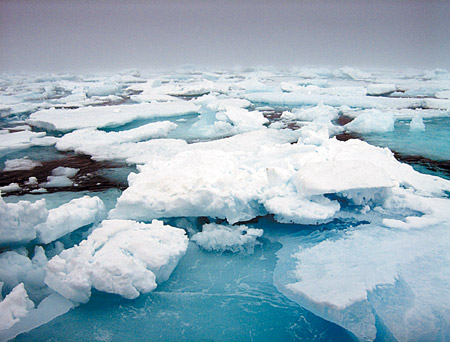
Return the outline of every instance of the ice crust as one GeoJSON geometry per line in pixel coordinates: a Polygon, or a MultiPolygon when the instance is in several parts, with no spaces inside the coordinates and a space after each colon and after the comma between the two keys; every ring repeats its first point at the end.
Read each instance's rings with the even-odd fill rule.
{"type": "Polygon", "coordinates": [[[250,228],[244,225],[236,226],[227,226],[215,224],[207,224],[202,227],[202,231],[192,236],[191,240],[205,250],[222,252],[227,251],[235,252],[242,251],[253,252],[254,248],[257,243],[257,239],[263,235],[263,229],[258,229],[250,228]]]}
{"type": "Polygon", "coordinates": [[[88,301],[93,287],[100,291],[118,294],[126,298],[132,299],[138,297],[140,293],[146,293],[155,289],[158,283],[167,280],[180,259],[187,250],[188,240],[183,230],[165,225],[160,221],[155,220],[150,224],[141,223],[129,220],[108,220],[103,222],[86,239],[77,246],[64,251],[53,258],[48,262],[45,283],[51,288],[65,297],[75,302],[84,303],[88,301]]]}

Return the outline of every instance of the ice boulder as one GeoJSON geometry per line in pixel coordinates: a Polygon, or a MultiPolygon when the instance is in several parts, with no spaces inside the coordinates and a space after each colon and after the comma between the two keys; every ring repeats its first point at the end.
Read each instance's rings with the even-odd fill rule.
{"type": "Polygon", "coordinates": [[[24,242],[28,242],[36,237],[35,226],[43,222],[47,219],[48,212],[47,212],[45,200],[39,200],[34,203],[26,201],[20,201],[17,203],[5,203],[0,195],[0,244],[24,242]]]}
{"type": "Polygon", "coordinates": [[[234,226],[227,226],[211,223],[213,224],[205,224],[202,229],[202,231],[192,236],[191,240],[193,241],[202,248],[209,251],[217,251],[221,252],[228,251],[234,252],[243,251],[252,252],[257,243],[257,239],[263,235],[263,229],[258,229],[250,228],[244,225],[234,226]]]}
{"type": "Polygon", "coordinates": [[[101,221],[106,215],[105,207],[101,199],[97,196],[93,197],[85,196],[84,197],[72,200],[68,203],[64,204],[57,208],[48,211],[48,217],[46,221],[36,226],[38,242],[46,244],[56,240],[65,235],[77,229],[90,224],[101,221]]]}
{"type": "Polygon", "coordinates": [[[47,188],[58,187],[69,187],[73,185],[73,181],[69,178],[72,178],[78,173],[79,169],[67,167],[58,167],[51,171],[51,175],[47,177],[47,182],[41,184],[41,187],[47,188]]]}
{"type": "Polygon", "coordinates": [[[347,130],[359,133],[378,133],[389,132],[394,130],[395,117],[394,114],[386,111],[382,111],[374,109],[368,109],[370,110],[365,110],[352,121],[344,126],[347,130]]]}
{"type": "Polygon", "coordinates": [[[0,303],[0,330],[4,330],[9,328],[18,322],[23,317],[27,315],[30,309],[34,308],[34,303],[29,299],[23,283],[21,283],[14,288],[0,303]]]}
{"type": "Polygon", "coordinates": [[[88,301],[93,287],[100,291],[118,294],[126,298],[131,299],[138,297],[140,293],[146,293],[156,289],[157,283],[167,280],[180,259],[186,253],[188,242],[184,230],[164,225],[161,221],[153,220],[151,224],[141,223],[129,220],[105,220],[98,226],[89,237],[77,246],[64,251],[49,261],[45,281],[48,286],[70,300],[83,303],[88,301]]]}
{"type": "Polygon", "coordinates": [[[410,122],[410,131],[421,132],[425,131],[425,125],[421,116],[416,116],[412,118],[410,122]]]}

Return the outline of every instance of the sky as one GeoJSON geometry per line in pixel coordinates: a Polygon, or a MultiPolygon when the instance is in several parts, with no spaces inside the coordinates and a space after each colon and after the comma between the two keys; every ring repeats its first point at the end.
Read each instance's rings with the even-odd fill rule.
{"type": "Polygon", "coordinates": [[[157,0],[153,1],[95,0],[0,0],[0,71],[102,71],[135,68],[157,69],[175,67],[188,64],[213,67],[248,66],[340,66],[431,69],[436,68],[450,69],[450,1],[426,0],[298,0],[221,0],[157,0]]]}

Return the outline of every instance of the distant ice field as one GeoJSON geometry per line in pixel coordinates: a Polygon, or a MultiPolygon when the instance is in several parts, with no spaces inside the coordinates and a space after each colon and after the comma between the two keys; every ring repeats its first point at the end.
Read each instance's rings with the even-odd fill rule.
{"type": "Polygon", "coordinates": [[[450,336],[450,73],[445,70],[361,70],[349,67],[333,70],[325,68],[238,68],[221,70],[186,67],[169,71],[128,70],[114,74],[0,75],[0,341],[80,341],[150,340],[155,341],[352,341],[448,341],[450,336]]]}

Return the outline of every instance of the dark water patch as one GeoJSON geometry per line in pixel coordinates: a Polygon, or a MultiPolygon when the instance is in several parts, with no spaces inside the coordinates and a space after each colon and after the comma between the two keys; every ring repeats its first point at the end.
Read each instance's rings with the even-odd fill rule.
{"type": "Polygon", "coordinates": [[[112,188],[123,190],[127,187],[125,183],[110,179],[102,174],[102,171],[109,169],[120,168],[125,165],[117,163],[92,160],[89,156],[80,154],[73,154],[59,159],[41,162],[42,165],[29,170],[5,171],[0,171],[0,186],[5,186],[14,183],[18,183],[22,190],[2,194],[2,196],[15,195],[22,195],[39,189],[39,183],[43,183],[47,181],[47,177],[51,175],[52,170],[58,167],[66,167],[79,169],[78,173],[72,178],[73,185],[68,187],[50,187],[46,188],[48,193],[63,191],[103,191],[112,188]],[[29,184],[29,177],[35,177],[38,184],[29,184]]]}

